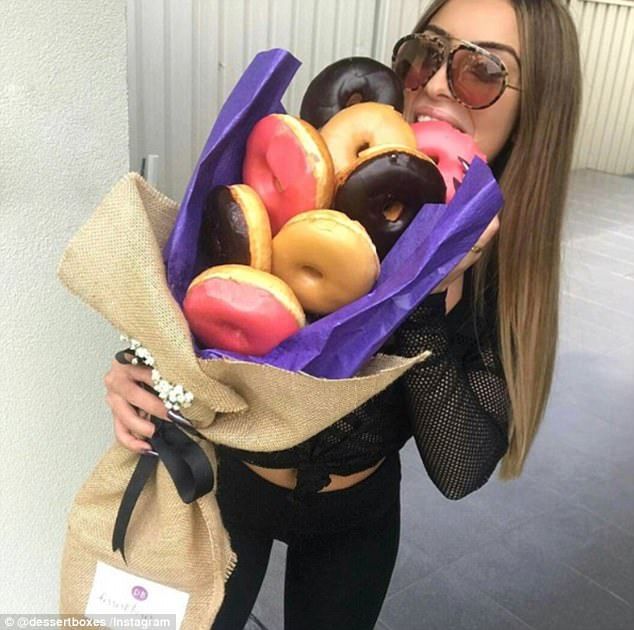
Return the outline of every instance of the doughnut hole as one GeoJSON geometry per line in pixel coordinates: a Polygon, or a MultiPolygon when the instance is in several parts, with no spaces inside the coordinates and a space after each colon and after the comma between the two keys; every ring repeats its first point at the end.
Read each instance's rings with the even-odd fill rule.
{"type": "Polygon", "coordinates": [[[282,184],[278,178],[274,175],[273,176],[273,186],[276,191],[280,193],[284,192],[284,188],[282,184]]]}
{"type": "Polygon", "coordinates": [[[370,148],[370,143],[366,141],[367,142],[362,143],[356,150],[355,152],[357,157],[358,157],[365,151],[370,148]]]}
{"type": "Polygon", "coordinates": [[[316,282],[323,280],[323,274],[317,268],[310,266],[304,265],[300,267],[300,272],[306,275],[306,278],[314,280],[316,282]]]}
{"type": "Polygon", "coordinates": [[[345,104],[345,108],[346,107],[360,103],[364,101],[362,94],[358,92],[353,92],[348,98],[345,104]]]}
{"type": "Polygon", "coordinates": [[[387,221],[393,222],[398,221],[402,214],[405,208],[404,204],[398,201],[392,201],[385,206],[383,211],[383,215],[387,221]]]}

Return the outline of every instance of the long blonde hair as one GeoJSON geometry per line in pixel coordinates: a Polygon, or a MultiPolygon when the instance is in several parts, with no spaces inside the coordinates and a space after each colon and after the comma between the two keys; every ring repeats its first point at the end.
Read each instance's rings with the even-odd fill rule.
{"type": "MultiPolygon", "coordinates": [[[[505,197],[505,203],[500,215],[500,230],[474,266],[474,307],[481,311],[487,270],[497,277],[498,301],[498,341],[511,403],[511,415],[509,427],[509,447],[500,464],[499,479],[507,480],[519,477],[543,416],[550,393],[557,347],[560,280],[561,233],[576,131],[578,124],[581,99],[581,74],[577,33],[571,17],[562,0],[509,0],[516,11],[521,45],[521,98],[519,115],[513,132],[506,145],[491,165],[505,197]]],[[[414,30],[421,31],[447,0],[435,0],[422,16],[414,30]]]]}

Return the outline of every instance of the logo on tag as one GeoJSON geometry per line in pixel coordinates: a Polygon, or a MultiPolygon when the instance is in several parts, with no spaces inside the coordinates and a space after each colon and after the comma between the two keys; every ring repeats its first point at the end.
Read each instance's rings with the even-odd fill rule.
{"type": "Polygon", "coordinates": [[[141,615],[147,619],[155,615],[176,615],[176,630],[180,628],[185,612],[189,598],[189,594],[165,585],[133,574],[111,566],[98,560],[88,601],[84,615],[124,614],[141,615]]]}
{"type": "Polygon", "coordinates": [[[132,596],[136,599],[142,601],[146,599],[148,595],[147,591],[144,587],[140,586],[134,586],[132,589],[132,596]]]}

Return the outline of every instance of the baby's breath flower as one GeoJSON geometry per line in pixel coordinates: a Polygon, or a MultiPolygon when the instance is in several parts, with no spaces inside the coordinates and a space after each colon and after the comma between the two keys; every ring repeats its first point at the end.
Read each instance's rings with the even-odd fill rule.
{"type": "Polygon", "coordinates": [[[164,403],[167,409],[177,411],[182,407],[186,408],[190,406],[194,399],[193,393],[186,390],[182,384],[173,384],[161,377],[160,373],[155,366],[155,361],[148,349],[142,346],[139,341],[121,334],[120,339],[127,342],[130,350],[134,352],[135,356],[131,361],[135,366],[140,362],[147,366],[152,367],[151,375],[153,386],[159,397],[164,403]]]}

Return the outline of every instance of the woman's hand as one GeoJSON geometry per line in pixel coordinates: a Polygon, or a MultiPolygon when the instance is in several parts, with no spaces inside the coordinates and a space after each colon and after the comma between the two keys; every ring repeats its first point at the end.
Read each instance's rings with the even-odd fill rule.
{"type": "Polygon", "coordinates": [[[117,360],[113,360],[111,367],[104,377],[104,383],[107,390],[106,401],[111,409],[114,420],[114,430],[116,438],[123,446],[132,451],[140,454],[145,451],[151,450],[151,445],[140,437],[151,437],[155,429],[154,424],[143,416],[149,414],[167,420],[167,409],[159,397],[145,390],[139,383],[145,383],[152,387],[151,368],[145,366],[120,364],[117,360]],[[139,413],[134,409],[133,405],[139,409],[139,413]]]}
{"type": "MultiPolygon", "coordinates": [[[[482,255],[480,252],[476,253],[471,250],[431,293],[439,293],[447,290],[450,284],[463,275],[465,271],[475,263],[482,255]]],[[[482,249],[487,245],[499,229],[499,219],[497,214],[481,235],[475,245],[482,249]]]]}

